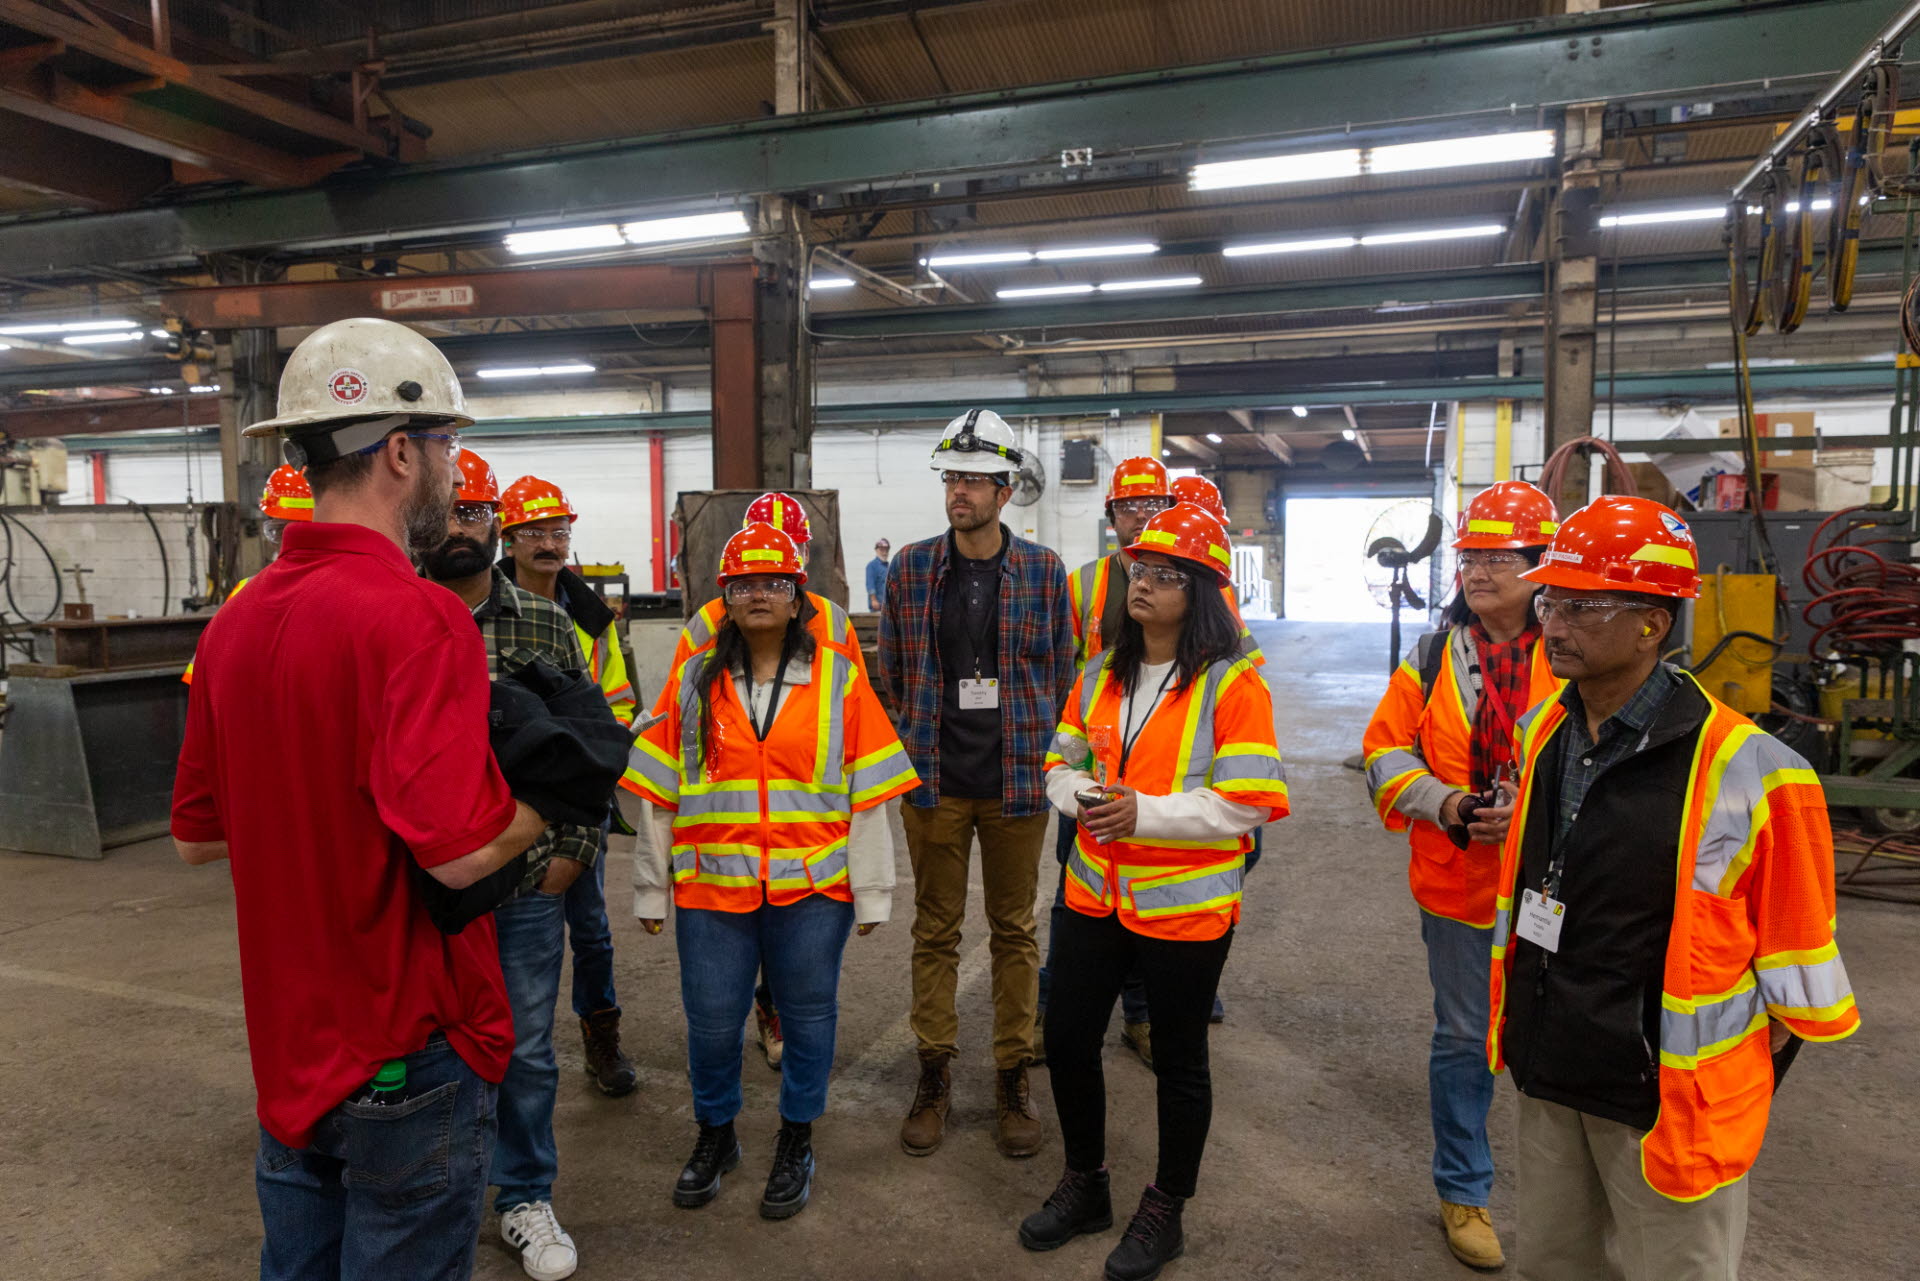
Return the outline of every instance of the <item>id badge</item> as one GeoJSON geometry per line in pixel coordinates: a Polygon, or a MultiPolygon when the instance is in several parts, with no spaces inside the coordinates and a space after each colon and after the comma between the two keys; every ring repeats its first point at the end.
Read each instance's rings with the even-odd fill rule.
{"type": "Polygon", "coordinates": [[[1565,904],[1536,891],[1529,889],[1523,891],[1516,929],[1520,937],[1551,953],[1557,953],[1558,943],[1564,920],[1565,904]]]}
{"type": "Polygon", "coordinates": [[[963,679],[958,681],[958,706],[964,710],[980,710],[995,709],[999,706],[998,681],[993,678],[963,679]]]}

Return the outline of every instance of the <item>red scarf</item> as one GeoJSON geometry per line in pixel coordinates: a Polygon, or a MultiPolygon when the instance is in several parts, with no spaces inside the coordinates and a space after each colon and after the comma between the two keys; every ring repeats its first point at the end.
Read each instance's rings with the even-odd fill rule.
{"type": "Polygon", "coordinates": [[[1537,624],[1531,624],[1515,639],[1504,643],[1494,642],[1477,620],[1470,628],[1470,637],[1481,675],[1481,687],[1470,738],[1470,772],[1475,791],[1488,791],[1498,770],[1511,762],[1513,733],[1518,717],[1527,710],[1533,648],[1541,633],[1537,624]]]}

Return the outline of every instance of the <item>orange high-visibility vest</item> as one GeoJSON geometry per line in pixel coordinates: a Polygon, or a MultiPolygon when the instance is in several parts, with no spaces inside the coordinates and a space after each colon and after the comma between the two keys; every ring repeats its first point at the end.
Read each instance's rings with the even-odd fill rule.
{"type": "MultiPolygon", "coordinates": [[[[817,643],[840,651],[852,659],[864,676],[866,669],[860,644],[846,611],[822,596],[807,593],[815,612],[807,627],[817,643]]],[[[677,672],[686,659],[711,647],[726,616],[724,598],[716,597],[705,604],[685,625],[678,637],[669,670],[677,672]]]]}
{"type": "MultiPolygon", "coordinates": [[[[181,677],[182,682],[191,685],[194,678],[194,661],[191,657],[181,677]]],[[[239,580],[230,591],[223,604],[227,601],[231,601],[250,581],[250,577],[239,580]]]]}
{"type": "MultiPolygon", "coordinates": [[[[1102,634],[1102,614],[1109,589],[1110,575],[1122,554],[1117,552],[1080,567],[1069,574],[1068,582],[1076,651],[1076,664],[1083,667],[1089,659],[1104,651],[1107,640],[1102,634]]],[[[1239,613],[1236,593],[1230,584],[1221,586],[1221,593],[1231,612],[1240,632],[1243,656],[1257,668],[1265,665],[1264,655],[1239,613]]]]}
{"type": "MultiPolygon", "coordinates": [[[[1154,796],[1210,788],[1231,801],[1268,808],[1270,820],[1289,813],[1287,783],[1274,736],[1271,694],[1249,662],[1242,658],[1210,665],[1181,692],[1164,697],[1140,730],[1121,775],[1123,690],[1103,659],[1080,675],[1046,757],[1046,767],[1099,765],[1098,775],[1154,796]]],[[[1162,939],[1203,941],[1218,938],[1239,919],[1245,855],[1252,845],[1250,834],[1216,841],[1099,842],[1081,825],[1066,866],[1066,905],[1084,915],[1101,916],[1118,911],[1122,924],[1137,933],[1162,939]]]]}
{"type": "Polygon", "coordinates": [[[786,678],[787,697],[762,742],[729,674],[714,680],[711,696],[714,725],[703,763],[700,750],[699,660],[681,664],[654,707],[660,719],[636,738],[622,786],[673,813],[671,862],[676,906],[734,912],[791,904],[814,892],[851,903],[846,851],[851,817],[917,787],[919,779],[865,675],[838,649],[816,645],[805,684],[786,678]]]}
{"type": "Polygon", "coordinates": [[[636,706],[636,700],[616,631],[616,623],[610,622],[601,636],[593,637],[577,621],[572,624],[582,652],[588,662],[588,674],[602,692],[617,719],[624,725],[632,725],[636,706]]]}
{"type": "MultiPolygon", "coordinates": [[[[1395,808],[1395,802],[1416,779],[1429,774],[1448,786],[1464,792],[1471,787],[1470,750],[1472,722],[1467,703],[1473,695],[1467,670],[1456,661],[1452,635],[1438,641],[1446,648],[1430,695],[1423,691],[1420,671],[1412,655],[1396,670],[1363,735],[1367,782],[1376,810],[1388,831],[1410,830],[1409,884],[1417,903],[1425,912],[1486,930],[1494,924],[1495,881],[1501,851],[1495,846],[1474,842],[1461,851],[1437,823],[1410,819],[1395,808]]],[[[1543,644],[1535,640],[1526,699],[1529,708],[1557,694],[1564,684],[1551,673],[1543,644]]]]}
{"type": "MultiPolygon", "coordinates": [[[[1778,1018],[1805,1040],[1841,1040],[1859,1027],[1854,997],[1833,937],[1835,902],[1833,853],[1824,793],[1806,760],[1701,689],[1711,707],[1698,737],[1682,809],[1674,915],[1662,977],[1658,1118],[1640,1141],[1642,1173],[1651,1188],[1676,1201],[1699,1200],[1744,1176],[1757,1158],[1767,1126],[1773,1082],[1767,1019],[1778,1018]]],[[[1492,952],[1488,1054],[1493,1071],[1503,1069],[1501,1042],[1511,956],[1510,927],[1530,809],[1549,789],[1535,786],[1537,764],[1569,712],[1556,698],[1530,711],[1518,727],[1523,774],[1519,799],[1502,852],[1492,952]]]]}

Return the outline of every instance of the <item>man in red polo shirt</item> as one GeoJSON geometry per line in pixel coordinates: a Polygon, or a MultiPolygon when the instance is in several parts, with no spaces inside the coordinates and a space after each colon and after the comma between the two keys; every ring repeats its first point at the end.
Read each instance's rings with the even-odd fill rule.
{"type": "Polygon", "coordinates": [[[247,434],[285,436],[291,463],[304,463],[315,494],[315,522],[289,528],[282,553],[205,630],[176,781],[171,833],[187,863],[228,860],[235,889],[243,988],[261,1128],[255,1178],[265,1230],[262,1279],[468,1278],[473,1264],[494,1131],[495,1093],[515,1041],[491,917],[483,916],[453,936],[438,932],[424,908],[416,872],[459,890],[514,860],[546,827],[539,813],[512,798],[488,745],[488,666],[479,634],[457,596],[416,576],[406,552],[444,539],[455,483],[456,430],[471,423],[453,370],[426,339],[385,319],[354,319],[320,328],[291,354],[280,388],[278,415],[247,434]]]}

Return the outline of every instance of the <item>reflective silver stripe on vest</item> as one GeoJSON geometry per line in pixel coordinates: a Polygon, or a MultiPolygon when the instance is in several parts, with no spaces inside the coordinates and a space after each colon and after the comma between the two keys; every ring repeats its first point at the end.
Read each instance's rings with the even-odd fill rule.
{"type": "Polygon", "coordinates": [[[1210,781],[1214,783],[1250,780],[1265,780],[1284,783],[1286,779],[1282,764],[1276,757],[1252,753],[1234,753],[1215,758],[1210,781]]]}
{"type": "Polygon", "coordinates": [[[664,797],[675,798],[680,787],[680,779],[672,765],[662,761],[649,750],[642,747],[637,740],[629,753],[627,769],[629,773],[639,775],[664,797]]]}
{"type": "Polygon", "coordinates": [[[1068,864],[1073,873],[1099,898],[1105,901],[1108,896],[1107,883],[1104,876],[1085,857],[1078,847],[1078,836],[1069,854],[1068,864]]]}
{"type": "Polygon", "coordinates": [[[758,861],[740,854],[714,854],[697,851],[697,847],[677,846],[672,854],[675,879],[690,879],[697,873],[702,876],[757,880],[759,873],[758,861]]]}
{"type": "Polygon", "coordinates": [[[811,865],[811,882],[817,886],[824,885],[839,878],[847,869],[846,840],[841,840],[832,847],[825,857],[819,859],[811,865]]]}
{"type": "Polygon", "coordinates": [[[843,790],[820,792],[768,784],[768,809],[771,814],[805,813],[814,821],[825,821],[850,817],[847,795],[843,790]]]}
{"type": "Polygon", "coordinates": [[[1698,1005],[1692,1013],[1672,1009],[1663,1004],[1661,1015],[1661,1055],[1693,1059],[1708,1051],[1718,1053],[1765,1022],[1765,1005],[1758,986],[1747,988],[1711,1005],[1698,1005]]]}
{"type": "Polygon", "coordinates": [[[1721,751],[1731,753],[1719,777],[1718,790],[1704,800],[1708,806],[1696,856],[1693,884],[1698,891],[1726,895],[1721,882],[1743,854],[1750,851],[1755,832],[1754,813],[1765,797],[1767,777],[1782,770],[1810,771],[1808,762],[1784,744],[1752,726],[1742,725],[1732,730],[1721,751]]]}
{"type": "Polygon", "coordinates": [[[824,884],[846,868],[846,839],[843,837],[811,855],[798,855],[782,854],[770,856],[768,862],[768,881],[770,885],[786,887],[824,884]],[[813,859],[809,875],[809,857],[813,859]]]}
{"type": "Polygon", "coordinates": [[[1173,915],[1195,911],[1214,900],[1240,893],[1244,873],[1239,865],[1215,873],[1143,889],[1135,882],[1130,894],[1136,914],[1143,916],[1173,915]]]}
{"type": "Polygon", "coordinates": [[[1509,937],[1511,912],[1509,908],[1498,908],[1496,914],[1493,930],[1492,945],[1497,948],[1503,947],[1507,944],[1509,937]]]}
{"type": "Polygon", "coordinates": [[[1367,766],[1365,775],[1370,794],[1377,804],[1380,794],[1390,783],[1411,773],[1428,771],[1425,762],[1411,750],[1400,748],[1382,750],[1367,766]]]}
{"type": "Polygon", "coordinates": [[[1201,701],[1198,717],[1194,722],[1194,737],[1188,757],[1188,768],[1182,780],[1181,790],[1191,791],[1206,787],[1210,781],[1214,759],[1215,738],[1213,720],[1219,689],[1234,665],[1237,659],[1211,664],[1201,678],[1201,701]]]}
{"type": "Polygon", "coordinates": [[[704,648],[714,640],[715,633],[707,619],[706,609],[704,608],[696,612],[685,628],[692,649],[697,650],[704,648]]]}
{"type": "Polygon", "coordinates": [[[1840,957],[1836,954],[1821,962],[1809,965],[1788,965],[1756,969],[1760,990],[1767,1005],[1791,1010],[1825,1011],[1846,1001],[1852,994],[1851,984],[1840,957]]]}
{"type": "Polygon", "coordinates": [[[678,818],[693,822],[737,821],[742,822],[758,822],[761,814],[757,787],[748,789],[704,790],[683,790],[679,799],[678,818]]]}
{"type": "Polygon", "coordinates": [[[883,756],[870,760],[856,768],[848,780],[848,791],[856,797],[899,780],[912,768],[904,749],[896,745],[883,756]]]}

